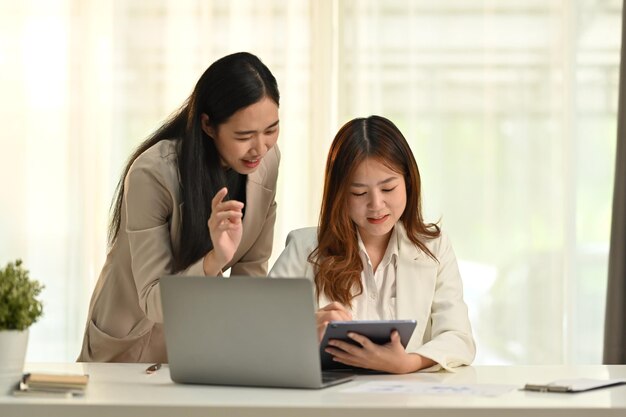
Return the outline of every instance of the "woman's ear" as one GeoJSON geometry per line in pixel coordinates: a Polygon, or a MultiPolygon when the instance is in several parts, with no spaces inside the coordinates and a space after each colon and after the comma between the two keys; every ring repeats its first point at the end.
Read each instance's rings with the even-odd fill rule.
{"type": "Polygon", "coordinates": [[[210,124],[209,118],[207,114],[203,113],[202,112],[200,120],[202,129],[209,137],[214,138],[216,133],[215,130],[210,124]]]}

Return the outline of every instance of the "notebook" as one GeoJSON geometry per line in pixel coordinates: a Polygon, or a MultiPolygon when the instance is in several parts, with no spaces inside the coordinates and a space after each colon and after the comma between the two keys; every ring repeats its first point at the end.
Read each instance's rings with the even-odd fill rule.
{"type": "Polygon", "coordinates": [[[240,277],[221,278],[206,277],[167,276],[160,279],[165,335],[171,378],[178,383],[256,386],[261,387],[321,388],[349,381],[352,375],[335,372],[322,373],[315,320],[315,309],[312,283],[305,278],[279,279],[240,277]]]}

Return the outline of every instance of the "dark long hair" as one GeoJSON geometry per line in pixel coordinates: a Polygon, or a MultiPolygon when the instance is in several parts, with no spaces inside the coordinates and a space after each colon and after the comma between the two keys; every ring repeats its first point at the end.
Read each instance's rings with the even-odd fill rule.
{"type": "Polygon", "coordinates": [[[216,61],[202,74],[192,93],[182,106],[159,128],[146,140],[138,146],[129,159],[117,186],[112,206],[112,217],[109,229],[109,245],[113,244],[119,233],[125,178],[132,164],[138,156],[157,143],[164,139],[177,140],[181,142],[177,147],[178,165],[181,178],[183,207],[180,249],[174,256],[175,271],[182,270],[203,256],[212,246],[207,226],[207,221],[211,211],[211,201],[217,191],[226,184],[225,175],[220,163],[220,156],[213,142],[201,128],[201,117],[203,113],[208,115],[210,125],[217,131],[218,126],[226,121],[237,111],[268,97],[279,106],[279,93],[276,80],[268,68],[253,54],[241,52],[226,56],[216,61]]]}
{"type": "Polygon", "coordinates": [[[441,234],[438,225],[424,223],[421,205],[421,180],[417,164],[408,143],[398,128],[388,119],[378,116],[350,120],[340,129],[331,145],[326,164],[325,179],[318,231],[318,246],[307,258],[316,266],[315,284],[318,295],[324,293],[329,299],[350,306],[354,296],[362,293],[361,272],[363,267],[359,254],[356,226],[349,217],[348,203],[349,181],[359,164],[368,158],[374,158],[396,172],[403,175],[406,186],[407,204],[400,218],[410,240],[420,249],[436,261],[436,258],[426,246],[423,240],[435,238],[441,234]]]}

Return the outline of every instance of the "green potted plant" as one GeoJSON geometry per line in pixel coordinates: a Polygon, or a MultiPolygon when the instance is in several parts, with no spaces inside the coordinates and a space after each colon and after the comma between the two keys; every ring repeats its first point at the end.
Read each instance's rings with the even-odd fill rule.
{"type": "Polygon", "coordinates": [[[20,380],[23,368],[28,339],[28,329],[42,314],[42,303],[37,298],[44,287],[38,282],[29,278],[29,271],[23,268],[21,259],[13,263],[9,262],[6,267],[0,270],[0,395],[9,394],[20,380]]]}

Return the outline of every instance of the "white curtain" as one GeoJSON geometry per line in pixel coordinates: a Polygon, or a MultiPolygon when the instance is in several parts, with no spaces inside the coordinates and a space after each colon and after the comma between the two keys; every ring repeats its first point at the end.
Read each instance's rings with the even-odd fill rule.
{"type": "Polygon", "coordinates": [[[453,241],[461,267],[478,344],[478,363],[600,363],[601,356],[615,141],[622,1],[515,0],[495,1],[459,0],[302,0],[298,1],[118,0],[35,0],[20,2],[0,2],[0,94],[1,150],[0,264],[20,257],[44,285],[44,318],[31,328],[28,361],[73,361],[79,350],[89,298],[105,256],[108,209],[118,177],[129,152],[185,100],[202,71],[215,59],[240,49],[255,53],[275,72],[281,92],[281,169],[274,260],[291,228],[316,225],[327,149],[337,129],[350,118],[379,114],[394,119],[411,143],[423,177],[423,201],[428,221],[440,220],[453,241]]]}

